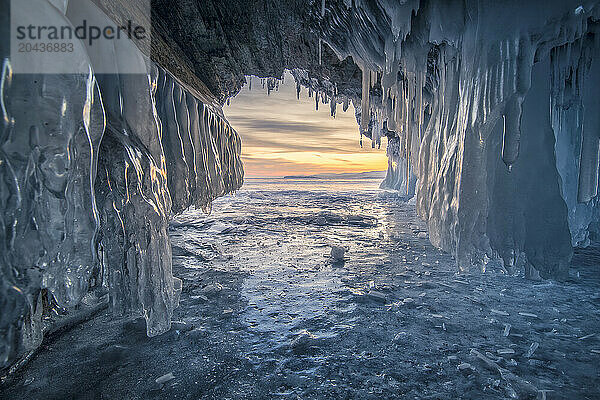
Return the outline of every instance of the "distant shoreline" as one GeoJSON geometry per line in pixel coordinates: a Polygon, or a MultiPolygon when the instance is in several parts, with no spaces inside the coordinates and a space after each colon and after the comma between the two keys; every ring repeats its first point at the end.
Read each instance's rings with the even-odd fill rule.
{"type": "Polygon", "coordinates": [[[283,179],[329,179],[323,177],[308,175],[291,175],[287,176],[284,176],[283,179]]]}
{"type": "Polygon", "coordinates": [[[264,176],[266,177],[253,176],[255,177],[246,177],[246,179],[281,179],[292,180],[296,179],[309,180],[319,180],[342,179],[384,179],[386,175],[386,171],[366,171],[368,172],[350,173],[323,173],[311,175],[290,175],[273,177],[264,176]]]}

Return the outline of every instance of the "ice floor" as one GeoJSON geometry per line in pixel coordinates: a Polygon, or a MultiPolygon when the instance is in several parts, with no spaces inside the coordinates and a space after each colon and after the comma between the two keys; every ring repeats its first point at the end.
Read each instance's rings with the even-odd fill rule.
{"type": "Polygon", "coordinates": [[[600,248],[576,251],[573,278],[564,283],[527,281],[521,276],[507,276],[493,268],[485,274],[457,275],[453,259],[430,245],[422,222],[416,217],[413,205],[392,194],[356,183],[249,183],[236,195],[217,200],[211,216],[190,210],[172,223],[174,274],[183,279],[183,292],[171,332],[147,339],[142,321],[121,321],[106,312],[46,344],[30,364],[0,391],[1,399],[392,399],[503,399],[508,398],[591,399],[600,397],[600,248]],[[344,263],[329,260],[330,244],[348,247],[344,263]]]}

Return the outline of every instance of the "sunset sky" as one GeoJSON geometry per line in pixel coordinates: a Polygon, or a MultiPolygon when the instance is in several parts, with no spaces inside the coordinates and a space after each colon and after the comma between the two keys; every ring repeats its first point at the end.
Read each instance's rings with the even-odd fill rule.
{"type": "Polygon", "coordinates": [[[336,118],[331,117],[328,104],[321,104],[316,112],[314,97],[308,98],[307,90],[303,88],[300,94],[300,101],[296,97],[296,89],[293,77],[287,71],[283,82],[279,87],[279,91],[272,91],[268,97],[266,88],[262,88],[259,78],[253,77],[252,90],[246,85],[224,110],[226,117],[242,138],[242,156],[246,177],[255,177],[295,175],[307,175],[319,173],[330,173],[376,171],[387,170],[387,158],[385,154],[385,138],[380,149],[372,149],[368,137],[363,140],[364,148],[359,147],[359,132],[352,104],[344,114],[341,104],[338,104],[336,118]]]}

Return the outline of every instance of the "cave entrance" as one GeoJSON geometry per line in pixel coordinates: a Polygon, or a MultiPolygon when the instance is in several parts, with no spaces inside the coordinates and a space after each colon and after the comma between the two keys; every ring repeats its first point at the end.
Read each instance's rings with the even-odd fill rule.
{"type": "Polygon", "coordinates": [[[375,173],[387,170],[387,159],[385,149],[385,138],[376,146],[372,146],[370,139],[360,136],[355,109],[351,100],[341,96],[336,99],[331,94],[335,89],[321,87],[321,92],[298,85],[292,72],[285,70],[281,80],[271,78],[263,79],[251,76],[247,77],[245,87],[223,108],[226,118],[242,137],[242,158],[244,163],[245,177],[251,180],[256,178],[315,177],[320,178],[329,177],[348,178],[369,177],[383,179],[384,173],[375,173]]]}

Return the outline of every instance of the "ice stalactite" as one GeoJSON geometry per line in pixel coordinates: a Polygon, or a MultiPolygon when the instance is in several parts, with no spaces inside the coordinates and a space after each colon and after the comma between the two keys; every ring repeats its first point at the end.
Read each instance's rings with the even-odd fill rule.
{"type": "Polygon", "coordinates": [[[509,101],[505,107],[503,118],[503,134],[502,159],[508,168],[510,170],[517,159],[519,154],[521,132],[521,102],[523,101],[516,96],[509,101]]]}
{"type": "Polygon", "coordinates": [[[308,71],[301,69],[295,69],[290,71],[290,72],[296,83],[296,90],[297,98],[299,99],[302,86],[303,87],[307,88],[308,96],[310,99],[315,94],[315,109],[318,110],[319,104],[329,104],[330,115],[335,118],[338,104],[342,104],[342,108],[345,113],[347,111],[351,100],[345,95],[339,93],[335,84],[327,79],[322,79],[318,80],[310,77],[308,71]]]}
{"type": "Polygon", "coordinates": [[[388,136],[389,169],[383,187],[401,188],[408,195],[417,194],[417,210],[427,222],[432,243],[454,254],[460,269],[485,268],[488,262],[499,260],[507,271],[522,266],[533,276],[564,277],[567,273],[573,245],[585,243],[597,227],[598,137],[597,100],[599,5],[594,1],[581,5],[574,2],[550,2],[541,8],[534,4],[511,1],[502,5],[483,0],[463,2],[421,1],[392,5],[382,0],[374,3],[356,2],[328,6],[329,24],[323,27],[322,38],[341,59],[350,56],[363,71],[361,112],[358,116],[361,133],[376,140],[383,134],[388,136]],[[540,210],[553,216],[544,219],[540,210]],[[419,182],[413,192],[413,181],[419,182]]]}
{"type": "Polygon", "coordinates": [[[361,110],[361,114],[360,127],[361,133],[368,131],[370,120],[371,120],[370,115],[370,102],[371,80],[371,72],[366,67],[362,67],[362,89],[361,110]]]}
{"type": "Polygon", "coordinates": [[[276,78],[270,77],[266,77],[268,78],[261,78],[261,84],[263,89],[267,88],[267,94],[269,95],[272,90],[278,91],[279,89],[279,84],[281,80],[276,78]]]}
{"type": "MultiPolygon", "coordinates": [[[[0,137],[0,227],[0,308],[4,311],[0,320],[0,367],[11,365],[16,359],[39,346],[45,333],[60,316],[100,302],[107,291],[114,313],[146,318],[148,335],[155,335],[169,330],[172,313],[178,302],[182,282],[172,275],[168,223],[172,215],[192,205],[207,208],[214,198],[238,189],[243,181],[240,138],[227,122],[213,100],[182,84],[168,72],[147,59],[135,47],[99,46],[90,51],[80,42],[71,55],[74,62],[88,64],[89,74],[23,74],[13,69],[7,43],[1,42],[2,72],[0,85],[3,122],[0,137]],[[124,63],[139,62],[147,74],[94,74],[96,63],[114,63],[118,71],[124,63]]],[[[38,10],[61,26],[85,17],[100,23],[107,17],[90,2],[69,2],[65,15],[46,1],[41,1],[38,10]]]]}
{"type": "Polygon", "coordinates": [[[591,132],[584,132],[581,147],[581,151],[579,172],[578,193],[578,203],[587,203],[593,198],[595,198],[598,192],[598,161],[599,139],[595,133],[591,132]]]}
{"type": "Polygon", "coordinates": [[[597,113],[593,111],[600,109],[598,90],[600,71],[600,53],[598,24],[586,27],[594,31],[594,35],[585,35],[574,42],[553,48],[550,53],[552,68],[552,101],[551,105],[552,125],[556,140],[556,149],[557,167],[561,177],[561,191],[568,209],[568,216],[573,245],[588,245],[591,236],[595,236],[597,241],[599,219],[597,202],[598,172],[598,154],[600,131],[600,120],[597,113]]]}

